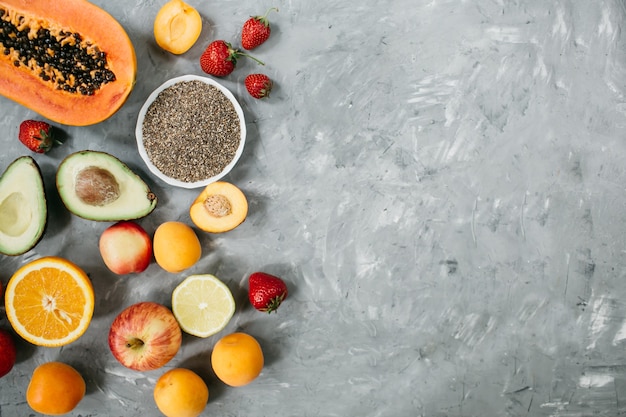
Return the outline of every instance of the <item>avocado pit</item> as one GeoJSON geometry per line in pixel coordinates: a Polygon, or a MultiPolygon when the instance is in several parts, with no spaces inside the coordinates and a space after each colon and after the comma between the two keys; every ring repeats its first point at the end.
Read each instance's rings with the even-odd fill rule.
{"type": "Polygon", "coordinates": [[[79,171],[76,177],[75,186],[76,196],[87,205],[98,206],[102,206],[110,204],[119,198],[120,194],[120,187],[115,177],[111,172],[96,166],[90,166],[79,171]]]}

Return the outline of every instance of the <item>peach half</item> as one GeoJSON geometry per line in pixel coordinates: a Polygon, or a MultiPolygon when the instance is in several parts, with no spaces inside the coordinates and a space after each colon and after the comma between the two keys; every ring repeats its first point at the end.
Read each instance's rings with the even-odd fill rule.
{"type": "Polygon", "coordinates": [[[223,181],[217,181],[206,186],[199,196],[195,199],[190,208],[190,216],[193,223],[201,230],[211,233],[220,233],[232,230],[242,223],[246,218],[248,211],[248,205],[246,197],[240,189],[231,183],[223,181]]]}

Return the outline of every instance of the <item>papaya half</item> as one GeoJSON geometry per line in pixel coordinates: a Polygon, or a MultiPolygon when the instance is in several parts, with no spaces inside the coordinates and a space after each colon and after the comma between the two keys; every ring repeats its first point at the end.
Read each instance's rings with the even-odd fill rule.
{"type": "Polygon", "coordinates": [[[0,94],[60,124],[82,126],[98,123],[110,117],[124,104],[135,84],[137,63],[134,47],[125,30],[108,12],[85,0],[0,0],[0,94]]]}

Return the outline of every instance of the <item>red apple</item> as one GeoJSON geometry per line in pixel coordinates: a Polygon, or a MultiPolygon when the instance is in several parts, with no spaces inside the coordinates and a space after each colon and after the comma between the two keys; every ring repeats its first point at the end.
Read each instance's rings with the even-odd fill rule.
{"type": "Polygon", "coordinates": [[[0,377],[2,377],[9,373],[13,367],[16,361],[16,347],[12,335],[9,331],[4,329],[0,329],[0,377]]]}
{"type": "Polygon", "coordinates": [[[107,267],[113,272],[120,275],[132,273],[138,273],[144,271],[150,264],[152,257],[152,242],[150,237],[144,229],[139,225],[131,221],[121,221],[109,227],[102,233],[99,243],[99,247],[102,258],[107,267]]]}
{"type": "Polygon", "coordinates": [[[157,369],[163,366],[175,356],[181,346],[182,338],[182,333],[179,325],[170,309],[160,304],[153,302],[141,302],[128,307],[117,316],[112,323],[108,338],[109,347],[114,357],[123,365],[133,370],[144,371],[157,369]]]}

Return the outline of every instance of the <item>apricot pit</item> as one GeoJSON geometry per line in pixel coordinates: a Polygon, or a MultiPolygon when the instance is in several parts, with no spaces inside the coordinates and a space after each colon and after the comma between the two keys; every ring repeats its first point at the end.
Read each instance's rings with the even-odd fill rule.
{"type": "Polygon", "coordinates": [[[248,205],[246,197],[240,189],[233,184],[223,181],[217,181],[206,186],[199,196],[195,199],[190,208],[190,215],[191,219],[196,226],[202,230],[211,233],[220,233],[232,230],[242,223],[246,218],[248,210],[248,205]]]}

